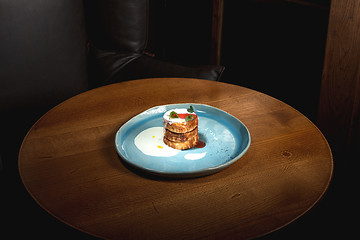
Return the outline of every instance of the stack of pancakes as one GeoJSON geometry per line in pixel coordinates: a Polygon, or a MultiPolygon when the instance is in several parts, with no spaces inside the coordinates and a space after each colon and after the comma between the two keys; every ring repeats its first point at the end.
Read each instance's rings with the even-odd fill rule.
{"type": "Polygon", "coordinates": [[[185,109],[175,109],[165,113],[163,118],[165,131],[163,140],[165,144],[171,147],[176,149],[183,150],[188,149],[194,147],[198,144],[199,140],[198,129],[198,116],[194,113],[187,113],[185,109]],[[170,115],[171,112],[176,112],[181,117],[175,118],[171,118],[170,115]],[[188,115],[192,115],[191,119],[185,119],[188,115]]]}

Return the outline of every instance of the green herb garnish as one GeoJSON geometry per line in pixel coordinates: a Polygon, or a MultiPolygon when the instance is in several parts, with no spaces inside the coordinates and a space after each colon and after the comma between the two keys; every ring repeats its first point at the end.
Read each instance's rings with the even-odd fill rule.
{"type": "Polygon", "coordinates": [[[193,106],[191,106],[186,110],[190,113],[193,113],[194,111],[194,110],[193,106]]]}
{"type": "Polygon", "coordinates": [[[172,118],[179,118],[178,114],[174,111],[170,112],[170,113],[169,117],[172,118]]]}
{"type": "Polygon", "coordinates": [[[187,117],[186,115],[185,121],[187,122],[193,119],[195,117],[191,114],[190,113],[187,117]]]}

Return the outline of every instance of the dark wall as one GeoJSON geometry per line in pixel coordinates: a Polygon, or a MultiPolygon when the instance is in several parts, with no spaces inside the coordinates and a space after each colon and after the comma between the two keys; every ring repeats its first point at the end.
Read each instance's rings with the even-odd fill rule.
{"type": "Polygon", "coordinates": [[[158,58],[172,62],[185,65],[204,65],[210,63],[211,35],[212,0],[150,0],[151,13],[150,20],[150,36],[149,50],[155,53],[158,58]]]}
{"type": "MultiPolygon", "coordinates": [[[[316,120],[324,55],[329,12],[330,0],[306,0],[302,1],[268,0],[248,0],[238,1],[224,0],[224,16],[222,42],[222,54],[221,63],[225,68],[222,81],[247,87],[260,91],[280,99],[296,108],[312,120],[316,120]]],[[[157,56],[166,60],[191,65],[210,64],[212,1],[208,0],[191,1],[167,0],[151,1],[155,12],[152,19],[156,26],[153,30],[153,48],[157,56]]]]}
{"type": "Polygon", "coordinates": [[[222,63],[226,68],[224,75],[224,81],[248,87],[265,93],[280,99],[296,108],[315,122],[316,117],[325,48],[329,9],[329,1],[301,1],[308,4],[300,4],[289,1],[264,1],[246,0],[244,1],[225,1],[222,50],[222,63]]]}

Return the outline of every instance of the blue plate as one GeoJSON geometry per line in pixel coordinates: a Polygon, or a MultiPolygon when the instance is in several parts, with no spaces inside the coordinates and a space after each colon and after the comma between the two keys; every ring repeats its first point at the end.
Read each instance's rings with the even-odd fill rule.
{"type": "Polygon", "coordinates": [[[115,137],[115,146],[118,153],[123,160],[135,167],[153,174],[169,177],[195,177],[207,175],[217,172],[234,163],[244,155],[250,146],[251,138],[248,130],[243,123],[233,116],[219,109],[208,105],[200,104],[187,103],[185,104],[176,104],[157,106],[143,112],[134,117],[120,127],[115,137]],[[163,136],[161,131],[163,131],[163,114],[170,109],[181,108],[188,108],[192,105],[198,117],[198,130],[200,141],[205,142],[205,147],[199,148],[193,148],[185,150],[176,150],[166,146],[161,140],[163,136]],[[143,139],[140,144],[139,138],[143,139]]]}

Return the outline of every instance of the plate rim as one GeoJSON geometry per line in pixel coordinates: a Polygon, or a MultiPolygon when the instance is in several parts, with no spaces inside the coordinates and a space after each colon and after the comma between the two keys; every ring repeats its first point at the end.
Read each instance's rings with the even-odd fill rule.
{"type": "Polygon", "coordinates": [[[114,142],[117,153],[120,158],[128,164],[138,169],[154,175],[162,176],[167,177],[182,177],[180,178],[189,177],[196,177],[209,175],[218,172],[231,165],[240,159],[247,152],[250,147],[251,143],[251,135],[249,130],[246,125],[237,118],[231,114],[223,110],[213,106],[207,104],[197,103],[174,103],[172,104],[156,105],[137,114],[124,123],[120,127],[116,132],[114,142]],[[192,105],[196,106],[199,105],[214,109],[223,113],[235,119],[245,128],[248,138],[248,142],[246,146],[240,153],[230,160],[218,165],[211,167],[204,168],[199,170],[182,172],[164,171],[153,169],[148,168],[140,165],[133,162],[127,158],[119,151],[117,143],[117,139],[120,132],[123,128],[125,126],[134,119],[145,112],[158,108],[163,107],[174,106],[178,106],[180,105],[192,105]]]}

